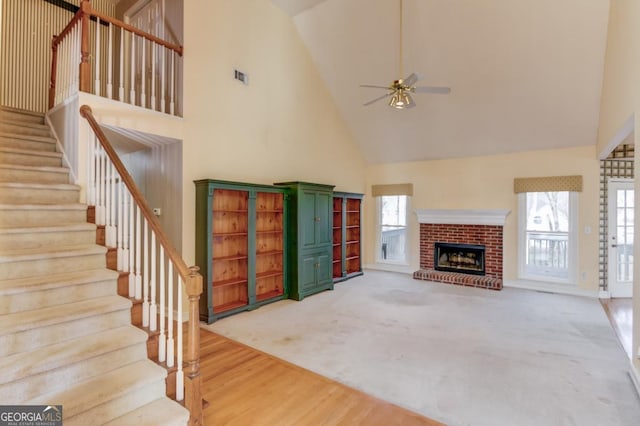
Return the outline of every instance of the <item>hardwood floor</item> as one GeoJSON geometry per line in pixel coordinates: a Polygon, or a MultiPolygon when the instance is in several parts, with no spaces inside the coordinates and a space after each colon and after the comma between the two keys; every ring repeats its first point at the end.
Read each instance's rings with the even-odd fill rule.
{"type": "Polygon", "coordinates": [[[201,366],[203,398],[210,403],[204,411],[204,420],[207,425],[401,425],[439,425],[442,424],[387,402],[375,398],[319,375],[249,347],[208,331],[201,329],[201,366]]]}
{"type": "Polygon", "coordinates": [[[629,358],[631,358],[632,348],[632,329],[633,319],[632,298],[615,298],[613,299],[600,299],[601,303],[618,338],[629,358]]]}

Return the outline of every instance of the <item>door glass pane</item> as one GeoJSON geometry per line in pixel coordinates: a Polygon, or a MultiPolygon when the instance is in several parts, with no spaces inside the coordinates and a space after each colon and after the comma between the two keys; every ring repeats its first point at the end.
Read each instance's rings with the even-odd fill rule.
{"type": "Polygon", "coordinates": [[[634,223],[634,191],[626,189],[617,189],[616,200],[618,202],[616,218],[617,219],[616,234],[616,259],[618,263],[617,272],[617,280],[620,282],[630,282],[633,278],[634,223]]]}

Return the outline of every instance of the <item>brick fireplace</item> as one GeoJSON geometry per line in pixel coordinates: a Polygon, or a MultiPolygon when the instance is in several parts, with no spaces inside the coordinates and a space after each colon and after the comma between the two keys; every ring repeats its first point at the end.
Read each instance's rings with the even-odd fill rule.
{"type": "Polygon", "coordinates": [[[503,227],[510,210],[416,210],[420,224],[420,269],[413,274],[414,278],[451,284],[501,290],[503,278],[503,227]],[[471,273],[436,270],[435,266],[434,251],[436,243],[471,245],[484,248],[484,275],[471,273]]]}

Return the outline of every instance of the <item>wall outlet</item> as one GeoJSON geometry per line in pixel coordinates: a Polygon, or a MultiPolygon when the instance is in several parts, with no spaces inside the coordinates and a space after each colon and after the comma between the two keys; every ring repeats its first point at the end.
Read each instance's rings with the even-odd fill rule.
{"type": "Polygon", "coordinates": [[[581,274],[581,279],[582,281],[586,281],[587,279],[587,273],[586,271],[582,271],[581,274]]]}
{"type": "Polygon", "coordinates": [[[161,208],[155,207],[157,208],[153,208],[153,213],[156,217],[160,217],[161,215],[161,208]]]}

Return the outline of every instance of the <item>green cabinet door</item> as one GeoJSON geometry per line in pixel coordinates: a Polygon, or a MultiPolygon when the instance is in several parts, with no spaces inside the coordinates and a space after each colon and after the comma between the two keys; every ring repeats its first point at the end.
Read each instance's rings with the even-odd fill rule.
{"type": "Polygon", "coordinates": [[[332,260],[331,253],[327,252],[323,252],[317,256],[317,286],[323,286],[328,284],[332,284],[332,274],[331,276],[332,268],[332,260]]]}
{"type": "Polygon", "coordinates": [[[303,294],[312,291],[316,287],[317,283],[316,277],[317,265],[317,256],[314,254],[307,255],[303,255],[301,261],[301,265],[299,283],[299,291],[303,294]]]}
{"type": "Polygon", "coordinates": [[[317,244],[326,245],[332,244],[332,219],[333,197],[332,193],[322,192],[318,192],[316,195],[316,222],[317,244]]]}
{"type": "Polygon", "coordinates": [[[302,190],[300,196],[300,212],[299,223],[301,234],[299,237],[300,245],[302,249],[312,248],[316,246],[318,242],[317,209],[317,195],[316,191],[302,190]]]}

